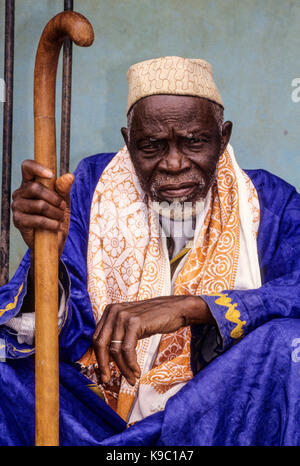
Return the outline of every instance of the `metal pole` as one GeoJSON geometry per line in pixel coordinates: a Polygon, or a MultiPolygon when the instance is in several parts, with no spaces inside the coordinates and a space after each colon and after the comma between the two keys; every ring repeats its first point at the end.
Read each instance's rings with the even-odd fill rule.
{"type": "Polygon", "coordinates": [[[3,145],[2,168],[2,191],[1,214],[1,228],[0,251],[0,262],[1,266],[0,275],[0,287],[9,281],[9,251],[10,229],[10,209],[11,187],[11,166],[12,144],[13,107],[13,83],[14,61],[14,32],[15,4],[15,0],[6,0],[5,7],[5,54],[4,77],[6,88],[6,100],[4,104],[3,123],[3,145]]]}
{"type": "MultiPolygon", "coordinates": [[[[72,74],[72,42],[70,38],[66,38],[63,47],[63,69],[62,92],[61,122],[61,132],[60,155],[60,176],[68,172],[69,170],[70,148],[70,132],[71,124],[70,126],[71,114],[71,96],[72,74]]],[[[73,0],[64,0],[64,10],[67,11],[73,10],[73,0]]]]}

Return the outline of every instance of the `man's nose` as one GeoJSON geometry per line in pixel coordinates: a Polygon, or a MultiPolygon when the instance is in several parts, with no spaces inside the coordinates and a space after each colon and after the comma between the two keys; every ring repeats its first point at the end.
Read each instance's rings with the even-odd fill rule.
{"type": "Polygon", "coordinates": [[[187,170],[191,167],[191,163],[189,160],[176,145],[170,145],[168,152],[162,160],[159,165],[159,169],[167,172],[173,174],[187,170]]]}

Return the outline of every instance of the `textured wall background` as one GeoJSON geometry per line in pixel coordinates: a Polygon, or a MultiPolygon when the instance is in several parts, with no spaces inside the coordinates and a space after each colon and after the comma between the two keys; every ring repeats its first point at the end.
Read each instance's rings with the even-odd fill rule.
{"type": "MultiPolygon", "coordinates": [[[[95,31],[95,44],[89,49],[73,48],[73,83],[71,153],[71,167],[72,171],[83,157],[103,151],[117,151],[123,143],[119,128],[124,125],[127,93],[126,71],[132,63],[159,56],[172,55],[203,58],[212,63],[215,79],[223,98],[227,118],[234,122],[232,141],[238,161],[243,168],[264,168],[282,177],[300,189],[299,154],[300,103],[294,103],[291,98],[293,78],[300,77],[300,35],[299,30],[300,4],[298,0],[188,0],[74,0],[75,9],[88,17],[92,23],[95,31]]],[[[16,0],[14,126],[13,153],[13,191],[20,184],[20,166],[23,159],[33,156],[33,123],[32,110],[33,90],[33,71],[36,48],[43,28],[49,19],[63,9],[63,0],[16,0]]],[[[14,272],[25,250],[25,246],[18,232],[12,227],[11,244],[11,274],[14,272]]],[[[5,2],[0,0],[0,78],[3,76],[4,6],[5,2]]],[[[60,126],[60,83],[61,70],[59,69],[57,108],[58,126],[60,126]]],[[[0,121],[2,122],[2,105],[0,102],[0,121]]]]}

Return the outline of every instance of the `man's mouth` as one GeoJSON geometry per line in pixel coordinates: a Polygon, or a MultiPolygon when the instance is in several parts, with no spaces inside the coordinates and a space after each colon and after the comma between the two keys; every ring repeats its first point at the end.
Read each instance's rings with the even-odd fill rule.
{"type": "Polygon", "coordinates": [[[183,182],[178,184],[176,183],[161,185],[160,186],[156,188],[159,193],[165,197],[165,196],[169,198],[178,198],[183,197],[190,196],[195,192],[196,192],[199,187],[199,183],[195,182],[183,182]]]}

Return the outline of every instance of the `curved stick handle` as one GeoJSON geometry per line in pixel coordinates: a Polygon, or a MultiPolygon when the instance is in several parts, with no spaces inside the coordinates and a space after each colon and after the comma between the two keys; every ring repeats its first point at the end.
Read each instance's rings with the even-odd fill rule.
{"type": "Polygon", "coordinates": [[[52,18],[46,26],[41,36],[37,51],[36,58],[34,76],[34,110],[35,132],[35,160],[45,165],[54,170],[56,166],[55,106],[56,84],[56,74],[60,50],[64,40],[68,35],[75,44],[82,46],[88,46],[92,44],[94,39],[94,35],[92,27],[88,20],[80,14],[72,11],[66,11],[59,14],[52,18]],[[48,133],[46,138],[45,130],[48,133]]]}
{"type": "MultiPolygon", "coordinates": [[[[36,421],[36,445],[54,446],[59,444],[59,373],[58,350],[58,246],[57,233],[37,229],[35,233],[34,256],[35,291],[35,312],[36,326],[35,347],[36,421]]],[[[94,37],[92,26],[86,18],[80,14],[72,11],[66,11],[57,15],[49,21],[42,34],[37,50],[34,75],[34,152],[35,160],[53,171],[56,177],[56,137],[55,114],[56,74],[60,50],[64,40],[67,36],[79,46],[88,46],[92,44],[94,37]]],[[[37,181],[54,190],[55,178],[50,180],[40,179],[37,181]]]]}

